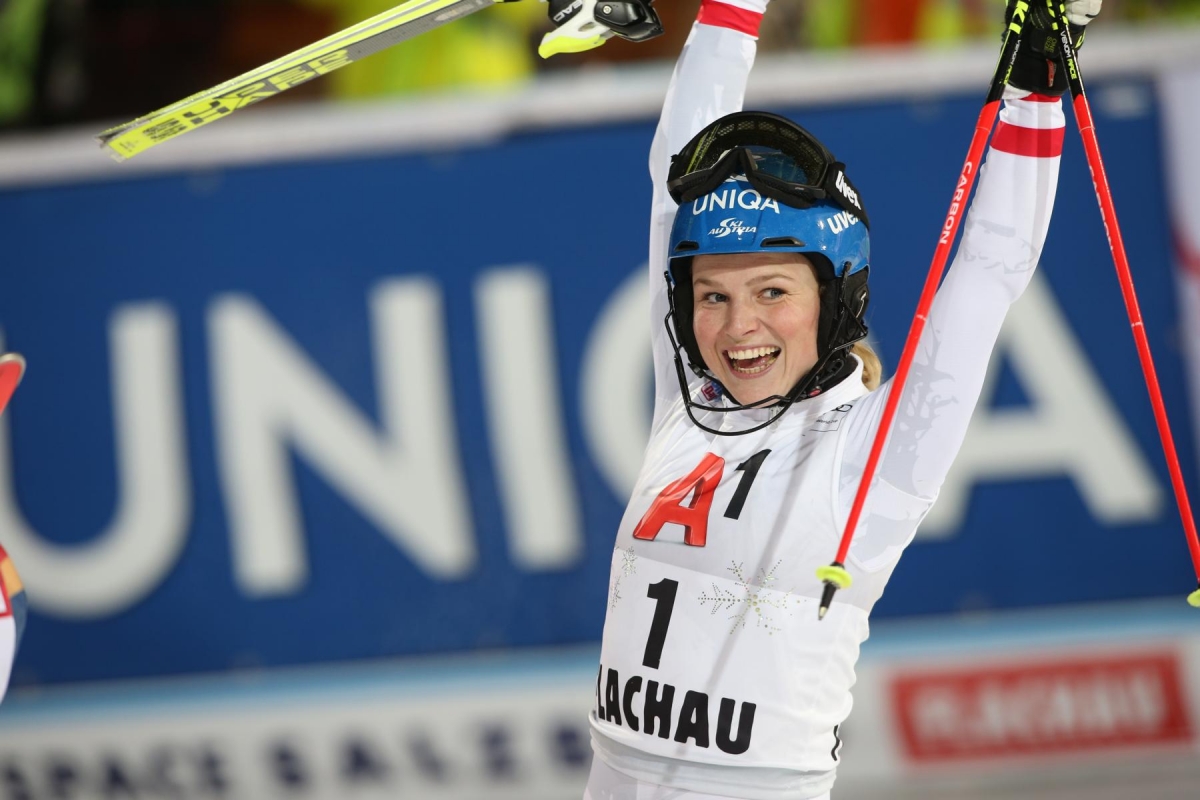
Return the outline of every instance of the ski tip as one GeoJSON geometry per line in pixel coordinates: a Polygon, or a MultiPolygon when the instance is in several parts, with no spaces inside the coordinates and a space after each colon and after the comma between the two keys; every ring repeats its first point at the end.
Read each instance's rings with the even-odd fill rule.
{"type": "Polygon", "coordinates": [[[1188,596],[1188,602],[1192,607],[1200,608],[1200,587],[1188,596]]]}
{"type": "Polygon", "coordinates": [[[100,142],[100,149],[104,152],[115,162],[122,163],[128,160],[126,157],[103,142],[100,142]]]}
{"type": "Polygon", "coordinates": [[[127,161],[129,157],[111,144],[114,138],[123,132],[124,125],[122,128],[111,129],[103,132],[93,137],[100,149],[116,162],[121,163],[127,161]]]}

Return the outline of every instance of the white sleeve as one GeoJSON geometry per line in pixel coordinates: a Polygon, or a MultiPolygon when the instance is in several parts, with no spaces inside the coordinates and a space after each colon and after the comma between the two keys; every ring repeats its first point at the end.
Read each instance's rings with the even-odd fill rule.
{"type": "MultiPolygon", "coordinates": [[[[964,233],[948,275],[939,290],[917,348],[892,431],[852,551],[858,564],[868,569],[890,563],[908,543],[939,490],[963,442],[984,381],[990,357],[1009,308],[1027,287],[1040,257],[1052,213],[1057,184],[1064,124],[1061,100],[1009,90],[964,226],[964,233]]],[[[848,427],[839,496],[843,522],[847,518],[890,390],[890,381],[857,404],[848,427]]]]}
{"type": "MultiPolygon", "coordinates": [[[[650,153],[650,171],[653,187],[650,239],[649,274],[651,329],[655,374],[655,428],[665,410],[679,397],[673,351],[664,324],[668,306],[664,277],[670,233],[677,206],[667,192],[666,183],[671,157],[708,123],[741,109],[746,85],[756,52],[757,41],[754,36],[730,28],[696,22],[674,70],[650,153]]],[[[704,5],[725,5],[708,0],[704,5]]]]}

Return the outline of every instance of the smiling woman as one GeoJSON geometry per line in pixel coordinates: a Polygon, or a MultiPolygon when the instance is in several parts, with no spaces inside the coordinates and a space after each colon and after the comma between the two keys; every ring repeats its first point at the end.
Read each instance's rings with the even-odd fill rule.
{"type": "Polygon", "coordinates": [[[693,328],[702,357],[724,387],[740,404],[753,406],[772,397],[783,396],[817,363],[817,323],[820,315],[820,289],[812,261],[800,254],[788,253],[708,254],[696,257],[692,264],[693,328]]]}
{"type": "Polygon", "coordinates": [[[650,155],[654,191],[650,239],[655,399],[650,441],[616,541],[592,723],[593,764],[585,800],[676,799],[828,800],[841,759],[840,726],[850,713],[858,650],[868,634],[868,617],[934,500],[963,442],[1003,320],[1032,277],[1053,210],[1064,122],[1060,101],[1046,85],[1048,55],[1026,52],[1029,82],[1005,90],[1006,107],[980,176],[957,256],[933,304],[880,466],[844,567],[853,580],[824,611],[817,571],[836,551],[893,383],[879,384],[879,362],[865,345],[871,259],[868,214],[847,169],[815,136],[783,116],[740,110],[766,0],[705,0],[675,71],[650,155]]]}
{"type": "MultiPolygon", "coordinates": [[[[814,264],[803,254],[761,253],[757,254],[705,255],[696,257],[692,267],[693,331],[706,364],[713,364],[716,371],[726,363],[729,368],[716,376],[730,395],[742,405],[757,406],[771,397],[784,396],[816,363],[817,331],[822,291],[814,264]],[[726,354],[728,358],[718,358],[713,326],[725,323],[746,324],[747,320],[729,320],[730,304],[736,299],[719,277],[742,281],[748,288],[758,290],[755,303],[746,304],[749,312],[765,312],[774,330],[787,330],[798,306],[808,294],[804,289],[811,289],[812,307],[804,310],[812,315],[811,336],[801,335],[795,340],[782,370],[775,370],[770,381],[742,384],[736,382],[764,375],[784,351],[783,346],[773,347],[774,352],[746,354],[747,345],[739,343],[726,354]],[[778,264],[780,269],[766,269],[752,276],[750,269],[778,264]],[[758,284],[773,281],[778,284],[764,287],[758,284]],[[803,352],[810,356],[810,360],[799,357],[803,352]]],[[[864,339],[853,343],[849,353],[862,365],[861,380],[867,390],[872,391],[881,385],[883,368],[879,357],[864,339]]]]}
{"type": "Polygon", "coordinates": [[[818,396],[852,375],[858,362],[850,356],[850,348],[868,333],[863,319],[868,305],[869,221],[858,192],[843,166],[821,142],[797,124],[774,114],[742,111],[723,116],[702,129],[672,159],[667,185],[672,200],[682,205],[674,217],[668,246],[670,323],[676,340],[676,377],[690,420],[706,433],[744,435],[758,431],[775,422],[797,401],[818,396]],[[702,332],[694,315],[704,311],[706,336],[711,334],[716,306],[695,295],[697,262],[705,272],[704,280],[752,288],[739,268],[760,267],[752,277],[787,282],[787,289],[753,286],[755,303],[741,302],[737,293],[723,293],[727,325],[742,326],[740,332],[725,328],[723,345],[706,355],[697,339],[702,332]],[[772,324],[783,326],[793,340],[773,343],[780,352],[749,356],[747,348],[763,347],[749,340],[770,334],[751,327],[750,312],[771,312],[772,324]],[[771,408],[765,419],[753,418],[753,424],[725,430],[702,420],[701,416],[771,408]],[[811,330],[806,340],[795,326],[797,305],[806,295],[798,281],[809,277],[807,297],[816,307],[807,309],[811,330]],[[688,390],[681,349],[693,374],[711,383],[699,400],[688,390]]]}

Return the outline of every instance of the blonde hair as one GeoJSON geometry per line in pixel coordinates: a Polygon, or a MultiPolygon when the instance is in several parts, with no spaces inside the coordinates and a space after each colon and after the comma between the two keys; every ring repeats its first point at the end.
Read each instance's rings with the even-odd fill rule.
{"type": "Polygon", "coordinates": [[[851,353],[863,364],[862,381],[865,387],[870,391],[877,389],[881,383],[883,374],[883,367],[879,357],[866,341],[859,341],[852,346],[851,353]]]}

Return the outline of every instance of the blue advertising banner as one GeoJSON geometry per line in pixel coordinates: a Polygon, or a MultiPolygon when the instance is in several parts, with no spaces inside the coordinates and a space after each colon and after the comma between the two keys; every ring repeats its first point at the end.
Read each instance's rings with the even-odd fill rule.
{"type": "MultiPolygon", "coordinates": [[[[0,538],[26,578],[32,613],[13,678],[17,686],[598,640],[603,619],[611,545],[647,425],[649,361],[643,279],[650,188],[645,165],[654,125],[646,121],[525,133],[485,147],[254,166],[0,192],[5,264],[0,316],[6,346],[27,355],[30,374],[0,424],[0,538]]],[[[934,614],[1171,595],[1190,589],[1190,566],[1083,154],[1073,129],[1068,134],[1056,211],[1039,278],[1009,321],[973,432],[935,512],[895,575],[877,616],[934,614]]],[[[851,165],[873,218],[872,337],[890,366],[898,357],[978,108],[977,96],[789,110],[851,165]]],[[[1191,485],[1196,484],[1174,301],[1157,114],[1152,85],[1129,81],[1093,89],[1125,100],[1096,106],[1097,122],[1161,381],[1191,485]]]]}

